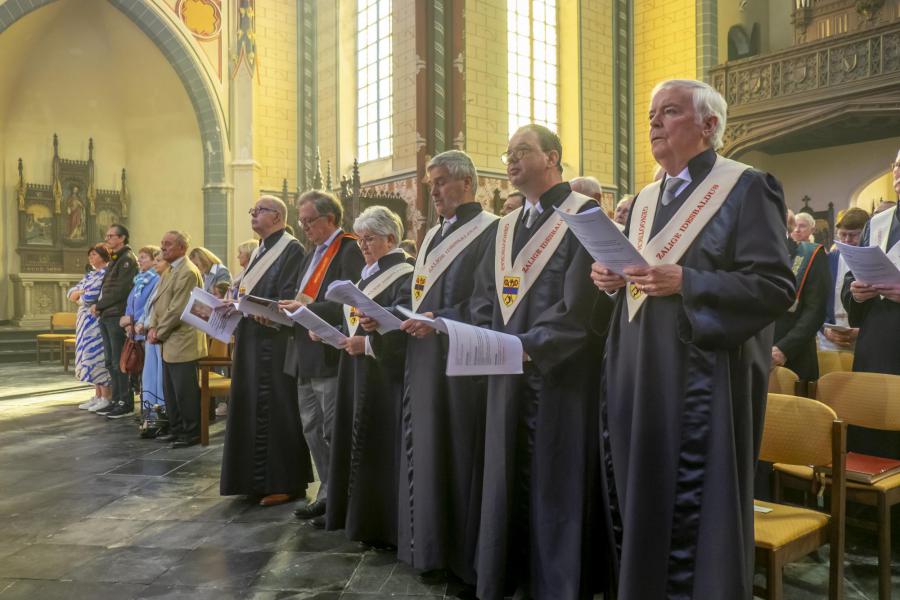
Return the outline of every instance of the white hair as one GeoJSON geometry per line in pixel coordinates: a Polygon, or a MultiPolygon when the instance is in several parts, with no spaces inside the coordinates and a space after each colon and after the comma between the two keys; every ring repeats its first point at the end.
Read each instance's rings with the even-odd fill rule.
{"type": "Polygon", "coordinates": [[[261,202],[263,201],[271,205],[269,208],[273,208],[281,217],[282,221],[286,221],[287,207],[282,199],[272,195],[265,194],[260,196],[256,202],[261,202]]]}
{"type": "Polygon", "coordinates": [[[807,226],[815,230],[815,218],[811,214],[804,212],[799,212],[794,215],[795,223],[803,221],[807,226]]]}
{"type": "Polygon", "coordinates": [[[713,87],[701,81],[685,79],[672,79],[656,84],[651,93],[651,101],[659,91],[672,88],[685,88],[691,90],[697,125],[702,125],[705,120],[714,115],[717,119],[717,123],[708,140],[713,148],[717,150],[723,146],[723,137],[727,120],[727,103],[720,93],[713,87]]]}
{"type": "Polygon", "coordinates": [[[393,235],[395,240],[394,243],[395,248],[402,238],[402,231],[403,227],[402,222],[399,216],[385,206],[376,205],[365,209],[355,220],[353,226],[354,232],[360,236],[363,232],[368,232],[375,235],[386,236],[393,235]]]}
{"type": "Polygon", "coordinates": [[[569,183],[572,190],[585,195],[593,197],[598,194],[602,194],[602,187],[598,179],[592,176],[582,176],[571,179],[569,183]]]}

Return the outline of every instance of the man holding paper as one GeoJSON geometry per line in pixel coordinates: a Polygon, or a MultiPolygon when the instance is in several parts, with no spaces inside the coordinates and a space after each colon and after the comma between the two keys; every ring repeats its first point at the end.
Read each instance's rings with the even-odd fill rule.
{"type": "MultiPolygon", "coordinates": [[[[240,494],[261,497],[260,504],[266,506],[280,504],[305,493],[307,483],[312,481],[311,461],[301,433],[295,379],[283,372],[286,348],[290,342],[291,328],[274,325],[261,318],[244,317],[235,331],[232,374],[232,389],[228,412],[220,489],[223,496],[240,494]]],[[[279,198],[263,195],[250,211],[252,229],[262,238],[259,246],[252,254],[247,268],[235,283],[241,297],[249,295],[275,300],[292,297],[304,251],[298,241],[285,231],[286,206],[279,198]]]]}
{"type": "Polygon", "coordinates": [[[761,438],[775,319],[794,303],[794,279],[787,258],[784,202],[780,185],[773,177],[715,154],[725,129],[726,103],[717,91],[700,81],[676,80],[661,83],[654,89],[649,112],[651,150],[664,172],[662,178],[643,189],[635,199],[625,232],[650,266],[624,269],[625,278],[595,262],[590,275],[598,287],[616,299],[608,334],[602,393],[602,428],[605,486],[616,551],[619,597],[652,600],[667,598],[751,598],[754,557],[753,476],[761,438]]]}
{"type": "MultiPolygon", "coordinates": [[[[438,335],[425,323],[409,319],[401,327],[409,336],[406,360],[406,387],[403,399],[402,430],[403,447],[400,454],[399,525],[398,557],[421,572],[420,579],[431,584],[443,581],[449,571],[467,583],[475,584],[474,559],[478,529],[483,458],[486,379],[482,377],[446,377],[448,335],[438,335]]],[[[475,197],[478,180],[476,168],[467,154],[455,149],[434,156],[426,167],[431,185],[431,196],[441,221],[426,233],[412,279],[412,310],[430,318],[443,317],[471,323],[469,306],[474,290],[473,274],[491,246],[499,219],[484,210],[475,197]]]]}
{"type": "MultiPolygon", "coordinates": [[[[301,264],[293,293],[280,307],[293,312],[303,305],[333,326],[340,324],[343,318],[341,304],[325,300],[325,293],[332,282],[340,280],[358,281],[364,261],[354,235],[343,232],[341,228],[343,209],[338,199],[330,193],[314,190],[302,195],[298,201],[298,223],[314,248],[301,264]]],[[[328,345],[312,340],[307,329],[299,324],[294,326],[293,341],[289,346],[284,366],[285,372],[297,379],[297,394],[303,433],[320,480],[320,487],[315,501],[296,510],[294,515],[304,520],[323,516],[326,511],[327,477],[329,470],[329,448],[337,385],[337,374],[340,351],[328,345]]]]}
{"type": "Polygon", "coordinates": [[[592,260],[560,216],[560,211],[572,213],[598,206],[594,200],[570,190],[569,184],[562,181],[561,145],[557,135],[541,125],[526,125],[513,134],[503,158],[511,184],[526,194],[524,206],[501,218],[476,275],[476,288],[470,307],[474,324],[519,337],[524,350],[524,374],[490,376],[486,414],[484,476],[476,568],[478,598],[496,600],[517,590],[526,597],[572,599],[589,596],[606,570],[597,557],[600,519],[597,472],[598,438],[597,426],[600,341],[587,327],[595,301],[609,301],[592,288],[588,274],[592,260]]]}
{"type": "MultiPolygon", "coordinates": [[[[854,357],[853,371],[858,371],[900,374],[900,285],[881,284],[871,285],[863,280],[858,280],[852,271],[846,274],[842,295],[842,303],[847,312],[850,325],[859,328],[854,357]]],[[[872,246],[880,248],[895,266],[900,268],[900,212],[895,204],[892,208],[874,215],[864,229],[860,242],[860,248],[872,246]]],[[[851,427],[848,433],[848,450],[892,458],[900,458],[900,436],[895,432],[880,431],[851,427]]],[[[900,151],[892,163],[893,184],[895,191],[900,196],[900,151]]]]}

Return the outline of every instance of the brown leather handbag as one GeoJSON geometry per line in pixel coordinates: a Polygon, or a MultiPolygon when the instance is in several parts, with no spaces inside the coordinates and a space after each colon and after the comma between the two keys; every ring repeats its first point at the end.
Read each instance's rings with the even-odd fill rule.
{"type": "Polygon", "coordinates": [[[119,364],[119,368],[121,372],[134,375],[138,375],[142,373],[144,361],[144,349],[142,343],[134,339],[133,333],[130,333],[123,347],[120,357],[119,364]]]}

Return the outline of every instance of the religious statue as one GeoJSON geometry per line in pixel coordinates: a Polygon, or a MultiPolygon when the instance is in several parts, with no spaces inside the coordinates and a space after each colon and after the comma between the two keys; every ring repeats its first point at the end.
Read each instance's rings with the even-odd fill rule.
{"type": "Polygon", "coordinates": [[[68,218],[67,225],[67,239],[72,240],[79,240],[85,238],[85,206],[80,196],[80,189],[78,185],[73,185],[69,194],[66,200],[66,206],[68,218]]]}

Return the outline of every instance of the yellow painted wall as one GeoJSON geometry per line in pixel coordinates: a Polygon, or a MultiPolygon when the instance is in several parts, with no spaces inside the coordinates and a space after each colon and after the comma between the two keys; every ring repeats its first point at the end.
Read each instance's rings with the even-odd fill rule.
{"type": "MultiPolygon", "coordinates": [[[[613,163],[614,143],[613,120],[614,103],[613,92],[613,40],[611,3],[607,0],[583,0],[581,14],[582,54],[583,120],[582,126],[584,175],[596,176],[604,185],[613,185],[613,163]]],[[[569,121],[569,114],[563,113],[562,124],[565,129],[569,121]]]]}
{"type": "Polygon", "coordinates": [[[652,156],[649,145],[647,112],[653,87],[662,80],[677,78],[696,78],[696,41],[695,4],[693,0],[636,0],[634,4],[634,115],[635,187],[636,191],[651,182],[657,166],[652,156]]]}
{"type": "Polygon", "coordinates": [[[297,183],[297,22],[297,0],[266,0],[257,4],[256,20],[259,61],[259,84],[254,105],[254,155],[260,165],[259,184],[262,189],[281,190],[283,178],[287,178],[289,187],[294,188],[297,183]]]}
{"type": "Polygon", "coordinates": [[[855,205],[867,210],[870,214],[881,202],[886,200],[890,201],[898,199],[893,187],[893,177],[891,172],[888,172],[877,178],[867,185],[861,190],[856,198],[855,205]]]}
{"type": "Polygon", "coordinates": [[[2,169],[0,173],[0,199],[3,219],[2,244],[6,251],[0,264],[0,319],[8,319],[13,314],[7,274],[18,271],[18,254],[14,251],[17,218],[14,191],[17,157],[23,157],[28,182],[51,183],[52,133],[60,134],[60,154],[65,158],[87,160],[87,141],[92,135],[95,141],[96,187],[118,190],[121,167],[128,168],[132,204],[129,219],[133,246],[158,242],[166,229],[179,228],[189,231],[197,244],[203,244],[202,151],[195,113],[178,77],[152,41],[122,13],[103,0],[61,0],[27,15],[0,36],[0,130],[2,169]]]}

